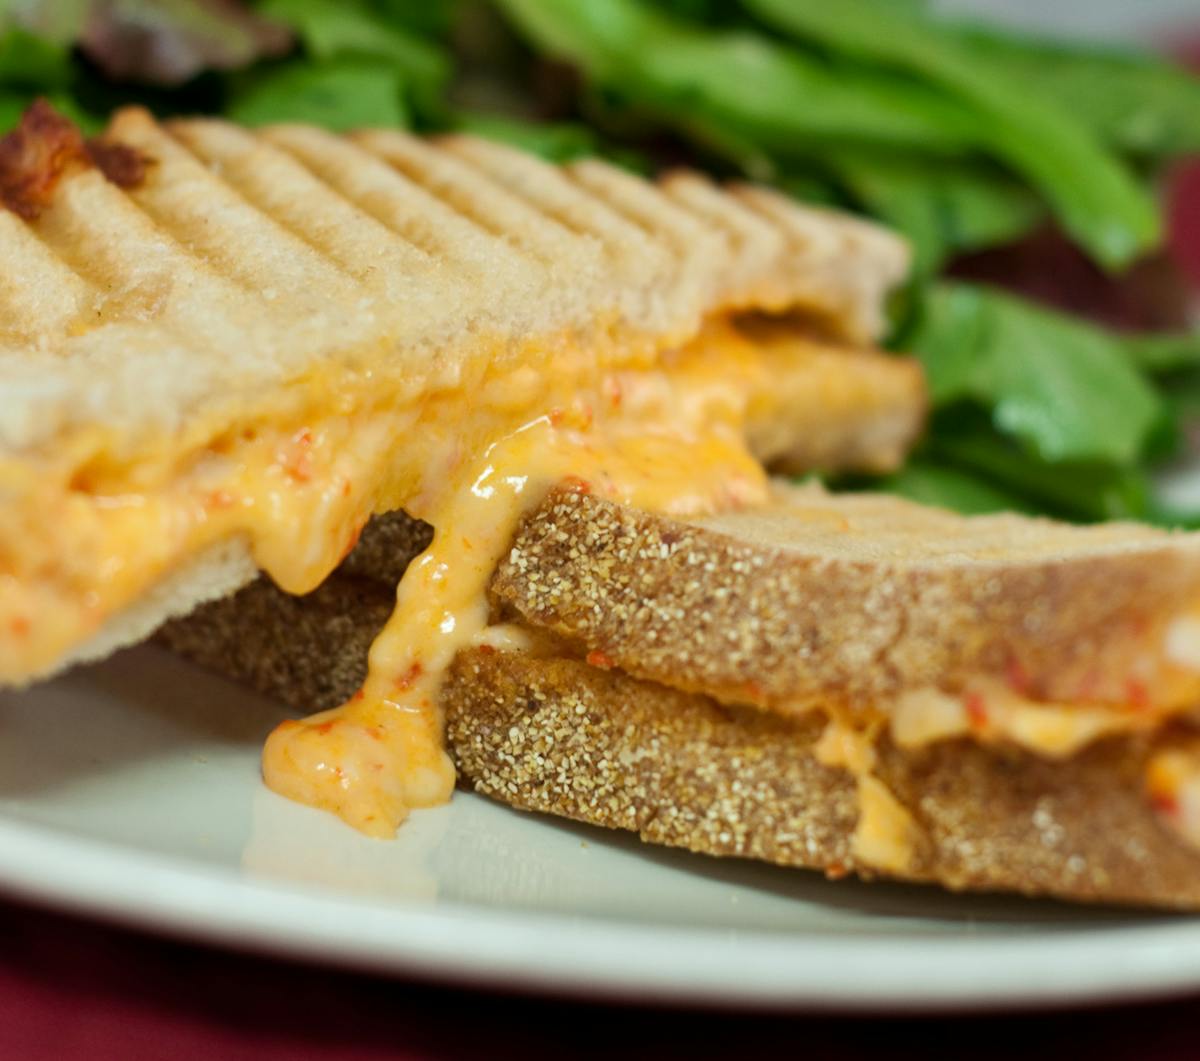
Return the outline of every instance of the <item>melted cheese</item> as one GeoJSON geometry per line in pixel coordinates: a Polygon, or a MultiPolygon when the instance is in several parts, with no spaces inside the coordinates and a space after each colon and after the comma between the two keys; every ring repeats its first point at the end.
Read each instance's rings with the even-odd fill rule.
{"type": "Polygon", "coordinates": [[[910,870],[915,859],[919,830],[913,818],[874,772],[877,762],[876,743],[879,725],[857,728],[835,717],[831,717],[814,748],[814,756],[824,765],[849,771],[856,778],[858,817],[851,841],[851,852],[860,863],[886,872],[902,874],[910,870]]]}
{"type": "Polygon", "coordinates": [[[50,665],[189,557],[233,537],[246,539],[258,564],[284,589],[302,593],[315,587],[343,557],[372,513],[400,508],[435,525],[435,540],[398,587],[395,615],[372,648],[369,679],[356,701],[335,712],[281,727],[264,750],[264,775],[275,790],[333,811],[366,832],[388,836],[411,807],[434,804],[448,797],[455,778],[443,748],[436,700],[440,676],[459,648],[486,634],[486,582],[523,513],[555,483],[570,476],[613,498],[672,513],[706,512],[765,499],[765,474],[745,448],[743,422],[754,387],[767,383],[753,369],[753,349],[723,321],[712,321],[690,347],[673,353],[633,354],[614,362],[564,341],[553,355],[496,357],[490,368],[419,389],[360,373],[310,380],[231,429],[193,425],[188,436],[169,440],[157,451],[127,462],[89,438],[59,468],[0,467],[0,492],[15,502],[0,507],[0,630],[0,679],[17,679],[50,665]]]}
{"type": "Polygon", "coordinates": [[[557,482],[570,477],[587,481],[580,486],[641,507],[683,514],[766,500],[765,475],[724,420],[678,415],[661,421],[626,416],[539,417],[490,445],[414,512],[436,527],[434,541],[400,581],[394,614],[371,648],[368,678],[356,701],[302,723],[286,723],[271,736],[264,753],[264,775],[270,787],[291,798],[332,811],[368,835],[390,836],[411,808],[434,805],[449,799],[455,775],[442,745],[438,692],[442,676],[460,649],[478,641],[488,624],[486,585],[512,539],[518,519],[557,482]]]}
{"type": "Polygon", "coordinates": [[[1166,718],[1190,707],[1193,701],[1167,702],[1151,705],[1142,702],[1117,705],[1098,703],[1065,703],[1036,701],[993,679],[982,677],[969,682],[964,690],[952,693],[931,687],[909,690],[900,694],[887,713],[891,736],[899,747],[916,748],[941,740],[966,737],[985,743],[1008,742],[1048,758],[1067,758],[1101,737],[1113,734],[1145,731],[1157,727],[1166,718]]]}
{"type": "Polygon", "coordinates": [[[916,848],[917,826],[910,813],[899,802],[888,788],[874,775],[867,774],[858,777],[859,818],[852,839],[852,852],[862,863],[889,872],[902,874],[910,870],[914,861],[916,848]]]}
{"type": "Polygon", "coordinates": [[[1190,846],[1200,849],[1200,746],[1193,744],[1161,751],[1151,758],[1146,769],[1145,786],[1148,799],[1162,821],[1190,846]]]}

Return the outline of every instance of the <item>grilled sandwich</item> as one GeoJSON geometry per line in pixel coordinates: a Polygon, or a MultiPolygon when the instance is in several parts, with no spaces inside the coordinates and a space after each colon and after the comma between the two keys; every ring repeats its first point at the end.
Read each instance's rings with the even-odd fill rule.
{"type": "Polygon", "coordinates": [[[521,516],[555,484],[570,479],[602,497],[684,517],[765,502],[764,460],[785,467],[893,468],[920,428],[924,397],[918,368],[870,349],[883,327],[885,297],[907,271],[907,248],[883,229],[746,185],[722,188],[690,172],[648,182],[595,160],[557,167],[468,136],[429,141],[393,130],[341,137],[300,125],[249,131],[218,120],[156,121],[142,109],[121,110],[94,141],[39,103],[0,146],[0,683],[17,686],[146,636],[166,619],[233,592],[262,572],[288,593],[310,592],[340,563],[371,516],[400,510],[434,527],[433,540],[404,576],[355,698],[322,717],[280,728],[264,752],[264,775],[277,791],[331,810],[372,835],[389,835],[410,808],[447,799],[455,777],[441,740],[440,683],[456,653],[486,635],[486,585],[521,516]]]}
{"type": "MultiPolygon", "coordinates": [[[[457,655],[441,694],[448,744],[465,785],[520,808],[636,832],[651,842],[844,874],[935,882],[954,889],[1004,890],[1082,900],[1200,909],[1200,537],[1123,524],[1081,528],[1017,516],[963,517],[879,495],[829,495],[816,488],[775,484],[766,505],[687,519],[641,511],[577,489],[557,488],[523,520],[491,583],[491,635],[457,655]]],[[[372,529],[339,572],[310,597],[292,598],[262,582],[164,629],[163,641],[186,656],[277,698],[301,689],[313,700],[337,704],[363,679],[368,644],[388,612],[388,582],[374,575],[380,564],[418,556],[425,527],[394,523],[372,529]]]]}

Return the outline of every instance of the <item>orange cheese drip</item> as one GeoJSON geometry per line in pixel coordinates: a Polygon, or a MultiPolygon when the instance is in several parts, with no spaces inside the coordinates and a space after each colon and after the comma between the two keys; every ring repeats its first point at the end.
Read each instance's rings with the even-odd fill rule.
{"type": "Polygon", "coordinates": [[[458,651],[482,636],[488,624],[487,582],[513,537],[518,519],[556,483],[567,478],[580,479],[580,486],[644,508],[686,514],[765,500],[766,478],[729,422],[699,423],[697,432],[683,419],[671,430],[622,415],[595,422],[590,414],[542,416],[489,445],[414,512],[435,526],[435,540],[411,566],[398,587],[395,613],[370,650],[368,679],[355,700],[303,722],[284,723],[268,740],[262,762],[267,785],[289,798],[334,812],[359,830],[374,836],[389,837],[411,809],[443,803],[451,794],[456,776],[442,743],[442,720],[437,704],[440,681],[458,651]]]}
{"type": "Polygon", "coordinates": [[[523,512],[563,477],[584,477],[597,492],[654,509],[692,514],[763,499],[764,473],[745,447],[745,421],[756,392],[771,385],[763,354],[724,318],[715,318],[678,348],[616,346],[610,338],[593,350],[568,334],[470,359],[432,360],[429,378],[413,379],[381,362],[373,371],[335,367],[270,394],[256,407],[195,418],[185,431],[127,453],[99,427],[41,457],[0,464],[0,682],[27,681],[107,630],[110,621],[193,559],[234,540],[246,543],[256,564],[286,591],[304,593],[316,587],[347,553],[370,515],[402,508],[436,526],[436,539],[399,588],[396,613],[372,653],[370,679],[356,704],[317,719],[284,727],[265,748],[264,771],[272,788],[333,811],[367,831],[387,836],[409,808],[444,800],[454,779],[441,745],[436,699],[440,674],[486,620],[485,584],[523,512]]]}
{"type": "Polygon", "coordinates": [[[863,865],[887,872],[902,875],[910,870],[914,862],[919,835],[918,827],[912,816],[874,772],[877,762],[876,745],[878,726],[857,729],[834,717],[830,717],[820,738],[813,749],[816,760],[825,766],[847,770],[856,780],[859,815],[851,841],[851,849],[856,859],[863,865]]]}
{"type": "Polygon", "coordinates": [[[1193,739],[1158,750],[1150,757],[1145,769],[1145,795],[1150,805],[1163,823],[1192,848],[1200,850],[1200,744],[1193,739]]]}

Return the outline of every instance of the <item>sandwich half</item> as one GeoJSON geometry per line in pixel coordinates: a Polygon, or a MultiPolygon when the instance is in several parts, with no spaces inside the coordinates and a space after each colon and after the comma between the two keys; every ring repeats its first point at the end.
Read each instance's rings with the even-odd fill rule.
{"type": "Polygon", "coordinates": [[[358,698],[332,715],[279,730],[263,758],[268,783],[377,835],[389,835],[409,808],[446,799],[454,774],[442,747],[437,692],[453,656],[480,635],[487,621],[485,586],[521,515],[562,479],[586,480],[602,496],[677,515],[727,510],[766,499],[764,460],[782,466],[894,467],[921,425],[924,391],[915,365],[870,350],[883,325],[885,296],[907,271],[907,248],[887,231],[750,186],[722,187],[685,172],[652,183],[593,160],[560,167],[466,136],[430,141],[389,130],[340,137],[298,125],[248,131],[214,119],[158,122],[139,108],[120,111],[95,141],[39,103],[0,144],[0,684],[19,685],[145,636],[167,618],[234,591],[262,571],[287,592],[311,591],[336,567],[372,515],[402,510],[436,528],[433,540],[402,581],[358,698]]]}
{"type": "MultiPolygon", "coordinates": [[[[954,889],[1004,890],[1082,900],[1200,909],[1200,537],[1123,524],[1083,528],[1016,516],[965,518],[882,495],[836,495],[776,483],[759,509],[682,519],[638,510],[575,488],[558,488],[523,521],[492,580],[489,635],[457,655],[441,694],[448,745],[465,784],[514,806],[635,832],[651,842],[860,876],[935,882],[954,889]]],[[[383,555],[393,564],[418,554],[424,527],[374,526],[340,571],[310,597],[287,597],[261,582],[162,631],[169,647],[270,695],[337,703],[361,682],[373,633],[388,614],[387,581],[372,576],[383,555]]]]}

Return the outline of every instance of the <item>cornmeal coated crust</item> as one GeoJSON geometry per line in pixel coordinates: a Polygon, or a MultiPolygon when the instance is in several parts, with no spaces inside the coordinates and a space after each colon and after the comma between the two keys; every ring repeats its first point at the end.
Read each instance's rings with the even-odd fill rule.
{"type": "Polygon", "coordinates": [[[368,649],[374,637],[389,617],[394,600],[385,586],[373,580],[335,574],[312,593],[301,597],[284,593],[262,577],[230,596],[209,602],[187,616],[164,624],[152,640],[191,660],[295,708],[298,714],[319,711],[345,703],[361,685],[366,675],[368,649]]]}
{"type": "Polygon", "coordinates": [[[831,495],[819,488],[777,485],[772,506],[688,521],[642,512],[569,487],[559,488],[525,520],[491,584],[494,595],[520,620],[581,643],[634,675],[735,703],[751,702],[785,711],[818,700],[868,706],[908,688],[933,686],[952,690],[983,673],[1008,681],[1016,671],[1034,698],[1076,701],[1108,691],[1121,703],[1137,655],[1180,613],[1200,601],[1200,534],[1173,533],[1129,523],[1081,527],[1015,515],[965,517],[884,495],[831,495]]]}
{"type": "Polygon", "coordinates": [[[265,694],[308,711],[323,710],[345,702],[360,687],[366,675],[367,654],[373,638],[390,616],[394,603],[393,588],[408,565],[432,540],[431,527],[400,512],[372,519],[355,548],[332,577],[307,596],[293,596],[278,589],[267,578],[259,578],[232,595],[203,604],[190,615],[164,624],[154,637],[157,642],[201,664],[229,676],[265,694]]]}
{"type": "Polygon", "coordinates": [[[429,524],[401,512],[393,512],[373,517],[367,524],[358,542],[338,568],[338,574],[374,579],[388,589],[397,585],[411,561],[428,547],[433,539],[434,530],[429,524]]]}
{"type": "MultiPolygon", "coordinates": [[[[474,650],[458,656],[443,695],[448,741],[462,775],[476,790],[515,806],[638,833],[645,840],[712,855],[743,856],[840,875],[878,876],[876,868],[856,862],[850,841],[858,818],[855,782],[849,772],[820,765],[812,750],[825,722],[820,712],[794,718],[719,703],[572,660],[474,650]]],[[[987,749],[960,739],[912,753],[881,741],[876,775],[914,818],[919,834],[916,859],[904,879],[937,883],[955,890],[1009,891],[1077,900],[1200,909],[1200,857],[1158,822],[1142,791],[1142,775],[1150,745],[1141,739],[1117,738],[1097,744],[1066,762],[1051,762],[1026,752],[987,749]]]]}
{"type": "MultiPolygon", "coordinates": [[[[819,711],[795,718],[717,702],[572,660],[476,651],[459,655],[443,694],[448,740],[464,783],[519,808],[636,832],[646,840],[715,855],[736,855],[826,871],[874,876],[878,871],[856,863],[850,844],[859,813],[853,776],[820,764],[811,751],[825,721],[819,711]]],[[[921,832],[911,878],[959,889],[1007,890],[1081,900],[1200,908],[1200,858],[1159,824],[1142,792],[1142,772],[1150,744],[1143,738],[1109,738],[1065,762],[959,740],[912,752],[881,742],[877,774],[913,816],[921,832]]],[[[157,639],[186,657],[285,703],[320,710],[346,701],[363,680],[369,643],[390,612],[390,592],[375,581],[336,575],[309,597],[291,597],[262,580],[161,629],[157,639]]]]}

